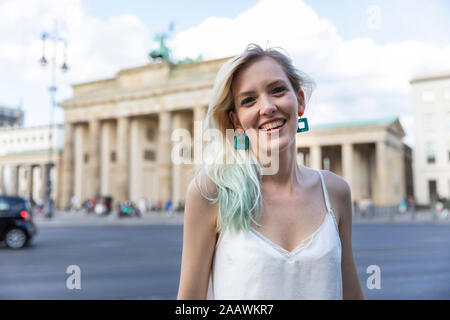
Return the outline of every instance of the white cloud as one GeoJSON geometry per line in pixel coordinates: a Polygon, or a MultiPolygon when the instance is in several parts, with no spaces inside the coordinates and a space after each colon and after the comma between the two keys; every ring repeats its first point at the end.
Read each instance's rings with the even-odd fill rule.
{"type": "Polygon", "coordinates": [[[179,58],[201,54],[206,58],[216,58],[235,54],[245,49],[246,45],[251,42],[259,43],[264,48],[269,40],[271,46],[280,46],[295,54],[301,53],[305,54],[316,53],[317,49],[325,47],[327,43],[333,43],[340,40],[335,27],[329,21],[319,18],[312,8],[297,0],[285,0],[281,1],[269,0],[263,0],[253,7],[242,13],[234,19],[213,17],[208,18],[197,26],[181,32],[176,35],[175,39],[171,42],[174,55],[179,58]]]}
{"type": "Polygon", "coordinates": [[[315,118],[314,123],[374,117],[397,116],[402,118],[408,135],[407,141],[412,144],[410,121],[404,119],[410,119],[410,88],[409,81],[417,74],[450,71],[450,46],[443,47],[416,41],[407,41],[380,45],[368,38],[362,38],[346,41],[342,39],[334,25],[329,21],[318,16],[313,9],[299,0],[263,0],[234,19],[210,18],[195,27],[178,33],[172,43],[174,53],[180,57],[184,55],[195,57],[201,53],[207,58],[217,58],[241,52],[249,42],[255,42],[265,47],[269,40],[271,46],[280,46],[287,50],[298,67],[311,75],[318,85],[309,108],[310,116],[315,118]]]}
{"type": "MultiPolygon", "coordinates": [[[[201,54],[204,59],[220,58],[237,54],[252,42],[265,46],[283,47],[295,61],[296,66],[309,74],[317,82],[317,88],[308,107],[306,116],[314,117],[313,123],[382,116],[399,116],[404,120],[410,116],[410,89],[409,80],[416,75],[429,72],[442,72],[450,70],[450,46],[442,47],[433,44],[416,41],[406,41],[381,45],[368,38],[344,40],[332,22],[317,15],[315,11],[300,0],[263,0],[234,18],[218,17],[209,17],[196,26],[180,32],[167,42],[175,59],[194,58],[201,54]]],[[[39,32],[52,30],[55,19],[65,22],[60,31],[69,39],[69,50],[68,61],[71,68],[69,73],[60,79],[61,88],[58,101],[71,95],[70,84],[101,79],[112,76],[123,68],[145,64],[149,50],[153,47],[151,34],[145,24],[133,14],[123,14],[104,19],[88,15],[85,11],[80,0],[5,0],[0,5],[0,75],[0,102],[14,104],[22,95],[26,109],[26,120],[28,125],[45,122],[48,103],[48,94],[45,90],[49,81],[49,70],[43,70],[38,63],[42,50],[39,32]]],[[[405,120],[405,129],[410,136],[408,120],[405,120]]]]}
{"type": "MultiPolygon", "coordinates": [[[[86,14],[80,0],[7,0],[0,4],[0,52],[0,85],[1,103],[15,105],[23,97],[27,126],[47,123],[50,110],[48,93],[46,89],[50,83],[50,75],[49,66],[44,70],[38,62],[42,54],[41,31],[52,32],[57,20],[60,35],[68,40],[68,64],[70,69],[67,74],[56,73],[59,87],[57,101],[71,97],[71,84],[114,76],[120,69],[144,64],[149,61],[146,56],[151,45],[150,32],[144,23],[133,14],[123,14],[103,20],[86,14]]],[[[50,60],[54,45],[47,41],[46,48],[46,57],[50,60]]],[[[59,42],[57,65],[61,67],[63,46],[59,42]]],[[[57,113],[57,121],[62,121],[62,113],[60,109],[57,113]]]]}

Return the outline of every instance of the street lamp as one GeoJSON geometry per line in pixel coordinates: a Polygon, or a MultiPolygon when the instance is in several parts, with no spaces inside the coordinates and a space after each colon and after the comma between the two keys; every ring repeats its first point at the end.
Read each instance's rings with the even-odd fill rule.
{"type": "Polygon", "coordinates": [[[51,169],[53,165],[52,162],[54,121],[54,110],[56,106],[55,99],[55,95],[57,90],[56,81],[56,63],[58,43],[62,43],[64,45],[63,58],[63,63],[60,67],[63,72],[68,72],[68,67],[66,62],[67,44],[67,40],[59,35],[56,22],[52,33],[44,32],[41,34],[43,55],[39,61],[42,67],[46,67],[48,63],[46,56],[46,41],[48,40],[53,43],[53,54],[50,61],[51,65],[51,84],[49,88],[50,96],[51,100],[50,121],[49,147],[48,151],[49,161],[46,167],[46,197],[45,204],[46,202],[45,216],[50,219],[53,215],[53,202],[51,198],[52,187],[51,176],[51,169]]]}

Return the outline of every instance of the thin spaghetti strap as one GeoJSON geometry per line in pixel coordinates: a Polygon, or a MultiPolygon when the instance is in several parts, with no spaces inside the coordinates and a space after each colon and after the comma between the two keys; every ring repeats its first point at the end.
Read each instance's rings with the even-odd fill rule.
{"type": "Polygon", "coordinates": [[[315,170],[318,172],[321,179],[322,188],[328,212],[333,209],[332,208],[329,198],[328,193],[325,182],[322,172],[319,170],[315,170]]]}
{"type": "Polygon", "coordinates": [[[321,181],[323,192],[324,195],[327,208],[327,213],[330,213],[334,222],[336,229],[339,233],[339,229],[337,221],[332,207],[330,202],[328,193],[324,178],[322,172],[319,170],[315,170],[318,172],[321,179],[321,181]]]}

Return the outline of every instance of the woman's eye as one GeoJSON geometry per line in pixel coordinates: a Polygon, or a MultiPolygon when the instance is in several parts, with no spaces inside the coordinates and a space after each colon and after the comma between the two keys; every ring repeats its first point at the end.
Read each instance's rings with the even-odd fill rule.
{"type": "Polygon", "coordinates": [[[280,93],[285,91],[286,89],[283,87],[278,87],[274,89],[273,92],[276,93],[280,93]]]}
{"type": "Polygon", "coordinates": [[[251,102],[253,98],[249,97],[250,98],[247,98],[243,100],[242,100],[241,104],[243,105],[251,102]]]}

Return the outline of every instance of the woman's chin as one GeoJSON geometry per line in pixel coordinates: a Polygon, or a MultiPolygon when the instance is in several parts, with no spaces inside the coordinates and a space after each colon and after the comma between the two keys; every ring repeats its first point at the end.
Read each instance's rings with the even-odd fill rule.
{"type": "MultiPolygon", "coordinates": [[[[257,145],[259,150],[253,150],[261,155],[270,155],[273,153],[278,153],[282,152],[286,150],[290,147],[293,142],[294,144],[296,140],[295,138],[295,134],[291,136],[287,130],[283,130],[282,132],[270,135],[265,134],[259,136],[257,145]]],[[[251,142],[251,145],[256,145],[251,142]]]]}
{"type": "Polygon", "coordinates": [[[278,153],[283,151],[286,150],[289,144],[288,142],[280,139],[278,142],[272,142],[270,145],[270,151],[273,152],[278,152],[278,153]]]}
{"type": "Polygon", "coordinates": [[[268,141],[261,145],[259,149],[260,154],[266,154],[279,153],[288,148],[289,144],[289,143],[286,139],[282,138],[271,141],[268,141]]]}

